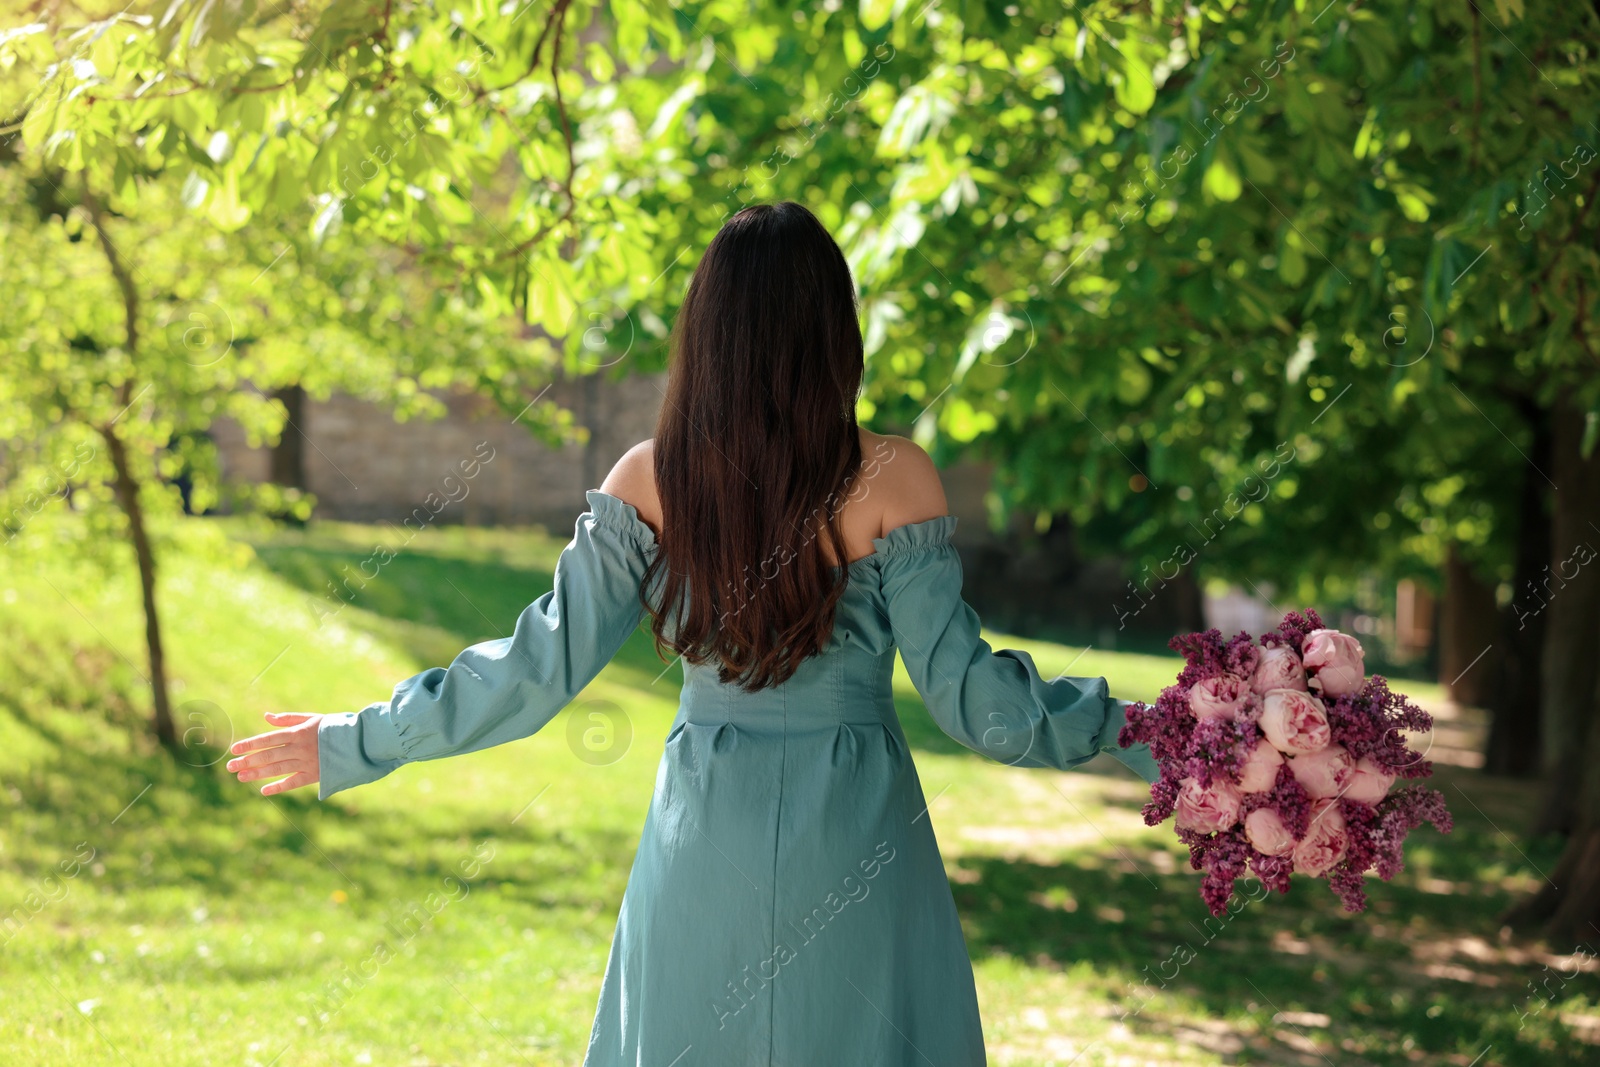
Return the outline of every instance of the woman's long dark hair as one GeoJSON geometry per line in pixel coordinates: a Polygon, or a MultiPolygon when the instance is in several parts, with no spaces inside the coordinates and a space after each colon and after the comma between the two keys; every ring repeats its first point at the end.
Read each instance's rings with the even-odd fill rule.
{"type": "Polygon", "coordinates": [[[696,269],[673,329],[669,384],[654,438],[654,473],[663,516],[659,548],[642,585],[660,590],[646,600],[658,652],[669,647],[690,663],[716,662],[721,680],[752,691],[780,684],[827,642],[849,574],[838,514],[862,459],[855,409],[864,360],[854,284],[842,252],[822,224],[801,204],[784,202],[744,208],[723,224],[696,269]],[[833,552],[824,556],[823,536],[833,552]]]}

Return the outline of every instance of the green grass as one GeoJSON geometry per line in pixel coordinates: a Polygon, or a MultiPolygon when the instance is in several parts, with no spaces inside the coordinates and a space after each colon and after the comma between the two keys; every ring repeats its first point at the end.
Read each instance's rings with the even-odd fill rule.
{"type": "MultiPolygon", "coordinates": [[[[323,525],[304,533],[255,533],[257,559],[241,571],[189,555],[165,558],[163,590],[180,727],[190,731],[192,766],[179,766],[145,741],[138,591],[62,568],[7,566],[0,586],[0,892],[0,960],[0,1064],[576,1064],[581,1058],[618,906],[677,696],[678,670],[664,672],[641,631],[583,696],[627,708],[633,740],[617,762],[595,767],[568,747],[569,712],[529,740],[445,762],[418,764],[320,805],[308,791],[266,800],[212,763],[231,739],[259,731],[263,710],[345,711],[386,695],[394,681],[508,629],[523,606],[546,588],[561,540],[533,532],[435,530],[421,536],[320,627],[313,599],[372,552],[371,528],[323,525]]],[[[1011,1065],[1130,1063],[1473,1063],[1511,1065],[1596,1063],[1600,1049],[1574,1036],[1597,1017],[1594,971],[1563,982],[1549,953],[1500,940],[1493,916],[1552,867],[1557,843],[1520,840],[1532,789],[1441,764],[1436,777],[1458,819],[1453,835],[1416,831],[1407,870],[1391,884],[1372,881],[1369,911],[1349,917],[1321,884],[1249,904],[1225,922],[1210,920],[1171,828],[1142,825],[1143,784],[1107,756],[1073,775],[999,767],[959,748],[934,728],[902,673],[896,701],[914,748],[975,963],[992,1063],[1011,1065]]],[[[1029,648],[1047,673],[1107,674],[1117,695],[1150,699],[1177,671],[1172,659],[1107,653],[994,636],[995,643],[1029,648]]]]}

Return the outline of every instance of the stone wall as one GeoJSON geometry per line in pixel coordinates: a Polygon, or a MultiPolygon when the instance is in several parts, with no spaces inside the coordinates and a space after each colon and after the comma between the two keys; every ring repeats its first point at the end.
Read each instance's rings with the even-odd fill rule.
{"type": "MultiPolygon", "coordinates": [[[[443,397],[449,412],[441,419],[398,423],[386,408],[345,396],[307,400],[298,431],[303,432],[305,473],[321,519],[400,522],[417,511],[431,523],[487,525],[539,524],[564,537],[585,507],[584,490],[597,487],[618,458],[631,446],[653,435],[666,376],[633,375],[611,382],[593,376],[554,384],[545,397],[572,411],[578,422],[592,428],[589,443],[553,449],[543,444],[492,402],[472,394],[443,397]],[[427,517],[430,495],[434,504],[455,496],[436,516],[427,517]],[[463,461],[474,476],[462,477],[463,461]]],[[[964,463],[941,470],[951,513],[957,517],[955,540],[965,571],[964,595],[990,626],[1012,632],[1090,641],[1103,648],[1144,644],[1159,649],[1171,633],[1189,627],[1174,597],[1160,597],[1124,631],[1116,607],[1127,595],[1118,561],[1080,559],[1067,521],[1042,537],[1020,518],[998,534],[989,529],[985,499],[994,473],[988,464],[964,463]]],[[[220,423],[214,430],[226,478],[256,481],[268,479],[269,452],[248,447],[237,427],[220,423]]]]}
{"type": "MultiPolygon", "coordinates": [[[[441,396],[449,411],[441,419],[400,423],[384,407],[339,394],[324,400],[308,400],[297,430],[303,435],[307,489],[316,496],[318,518],[353,521],[400,521],[433,494],[461,496],[434,521],[478,525],[542,524],[564,531],[585,507],[584,490],[597,487],[626,449],[652,436],[666,383],[664,373],[605,381],[595,376],[554,384],[543,397],[572,411],[577,421],[591,429],[589,443],[553,449],[543,444],[490,400],[474,395],[441,396]],[[458,464],[477,460],[477,472],[463,487],[442,485],[446,477],[462,477],[458,464]]],[[[952,513],[958,516],[957,541],[964,545],[992,544],[983,502],[991,474],[986,465],[964,464],[942,471],[952,513]]],[[[260,482],[269,478],[269,451],[250,448],[236,425],[221,422],[213,430],[226,479],[260,482]]]]}
{"type": "MultiPolygon", "coordinates": [[[[387,408],[342,395],[308,401],[297,431],[303,434],[307,488],[316,498],[317,517],[353,521],[401,520],[434,494],[455,499],[433,521],[485,525],[537,523],[564,530],[585,507],[584,490],[597,487],[626,449],[652,435],[665,381],[662,375],[634,375],[612,383],[593,376],[554,384],[543,397],[569,409],[591,431],[588,443],[551,449],[491,401],[475,395],[441,396],[449,411],[442,419],[397,422],[387,408]],[[464,479],[462,463],[475,474],[464,479]]],[[[259,482],[268,478],[268,450],[249,448],[238,428],[228,423],[214,430],[225,478],[259,482]]]]}

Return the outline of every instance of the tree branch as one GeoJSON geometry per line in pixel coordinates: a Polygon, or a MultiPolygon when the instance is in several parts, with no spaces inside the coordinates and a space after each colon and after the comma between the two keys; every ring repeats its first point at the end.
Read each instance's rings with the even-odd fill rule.
{"type": "Polygon", "coordinates": [[[556,31],[553,45],[550,69],[558,111],[560,116],[567,153],[568,170],[564,188],[567,199],[567,206],[562,220],[570,220],[575,207],[575,203],[572,188],[576,168],[572,133],[559,81],[559,64],[564,28],[564,15],[571,0],[559,0],[552,17],[556,22],[556,31]]]}
{"type": "Polygon", "coordinates": [[[1478,168],[1481,135],[1482,85],[1480,30],[1480,14],[1477,7],[1471,4],[1472,19],[1473,85],[1474,89],[1473,118],[1469,164],[1474,171],[1478,168]]]}
{"type": "Polygon", "coordinates": [[[543,46],[547,36],[557,20],[564,20],[564,14],[571,0],[558,0],[536,41],[527,69],[522,75],[503,85],[488,87],[489,91],[500,91],[514,86],[530,78],[538,69],[543,46]]]}
{"type": "MultiPolygon", "coordinates": [[[[136,359],[139,340],[138,316],[139,302],[137,288],[126,263],[116,246],[104,224],[104,208],[85,183],[83,190],[83,202],[122,296],[125,316],[125,348],[130,362],[136,359]]],[[[122,403],[127,403],[132,383],[131,372],[119,388],[122,403]]]]}
{"type": "Polygon", "coordinates": [[[1584,195],[1584,200],[1565,236],[1558,242],[1556,251],[1538,277],[1538,284],[1546,281],[1559,260],[1559,251],[1574,240],[1600,188],[1600,171],[1597,171],[1584,195]]]}

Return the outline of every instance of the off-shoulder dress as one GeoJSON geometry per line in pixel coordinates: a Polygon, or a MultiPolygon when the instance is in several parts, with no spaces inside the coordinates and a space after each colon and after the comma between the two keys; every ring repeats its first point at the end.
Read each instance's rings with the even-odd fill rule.
{"type": "MultiPolygon", "coordinates": [[[[602,981],[584,1067],[980,1067],[986,1060],[972,969],[913,759],[890,697],[896,648],[937,726],[965,746],[1007,765],[1068,769],[1107,751],[1148,782],[1159,776],[1147,745],[1117,746],[1125,709],[1102,678],[1043,678],[1026,651],[991,648],[962,592],[962,568],[951,538],[957,519],[945,516],[899,527],[874,541],[874,553],[852,562],[830,642],[783,685],[752,693],[719,682],[712,665],[686,666],[677,715],[668,733],[602,981]]],[[[526,737],[545,725],[595,677],[642,620],[639,592],[656,537],[630,504],[594,489],[555,570],[553,587],[523,611],[510,637],[474,645],[451,662],[401,682],[389,700],[321,720],[319,798],[380,778],[405,763],[468,752],[526,737]]]]}

